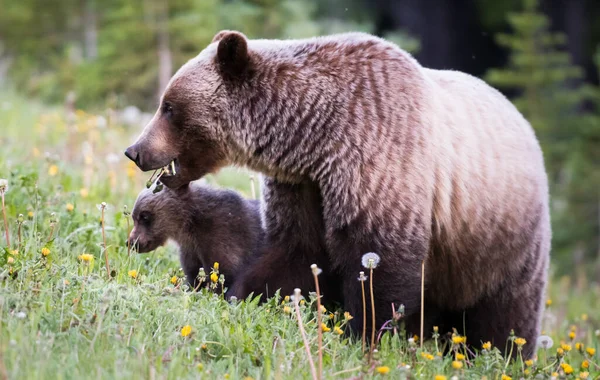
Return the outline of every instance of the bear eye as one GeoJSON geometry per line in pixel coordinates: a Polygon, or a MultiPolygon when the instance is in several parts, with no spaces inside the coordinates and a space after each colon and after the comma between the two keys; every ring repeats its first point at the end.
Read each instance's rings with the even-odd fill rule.
{"type": "Polygon", "coordinates": [[[162,107],[162,111],[165,116],[170,117],[172,116],[173,112],[173,108],[171,104],[167,102],[164,102],[162,107]]]}
{"type": "Polygon", "coordinates": [[[139,216],[139,221],[144,224],[149,224],[151,220],[151,214],[145,211],[142,211],[139,216]]]}

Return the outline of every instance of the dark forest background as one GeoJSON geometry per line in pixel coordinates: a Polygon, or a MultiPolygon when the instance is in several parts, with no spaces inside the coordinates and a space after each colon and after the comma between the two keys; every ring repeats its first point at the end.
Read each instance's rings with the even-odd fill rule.
{"type": "Polygon", "coordinates": [[[553,260],[559,273],[585,273],[600,278],[600,1],[594,0],[207,0],[0,0],[0,88],[50,104],[63,104],[67,98],[77,108],[101,112],[133,106],[152,113],[160,93],[175,70],[205,47],[218,30],[238,29],[251,38],[297,38],[347,31],[365,31],[390,39],[412,53],[425,67],[459,70],[481,77],[510,97],[532,124],[543,146],[551,182],[554,241],[553,260]]]}

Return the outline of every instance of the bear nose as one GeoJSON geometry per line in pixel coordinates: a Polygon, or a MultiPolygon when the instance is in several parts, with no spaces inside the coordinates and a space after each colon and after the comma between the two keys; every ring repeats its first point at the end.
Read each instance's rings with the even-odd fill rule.
{"type": "Polygon", "coordinates": [[[140,167],[140,156],[138,151],[136,145],[132,145],[126,149],[124,153],[126,157],[127,157],[131,160],[139,167],[140,167]]]}

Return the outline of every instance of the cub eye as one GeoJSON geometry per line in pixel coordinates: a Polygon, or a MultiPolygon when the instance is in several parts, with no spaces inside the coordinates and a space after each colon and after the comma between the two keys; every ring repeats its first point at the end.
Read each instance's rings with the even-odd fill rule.
{"type": "Polygon", "coordinates": [[[173,108],[171,104],[167,102],[164,102],[162,107],[162,111],[164,115],[168,117],[172,116],[173,112],[173,108]]]}
{"type": "Polygon", "coordinates": [[[144,211],[140,213],[139,218],[139,219],[141,223],[146,224],[150,223],[151,219],[151,217],[150,213],[144,211]]]}

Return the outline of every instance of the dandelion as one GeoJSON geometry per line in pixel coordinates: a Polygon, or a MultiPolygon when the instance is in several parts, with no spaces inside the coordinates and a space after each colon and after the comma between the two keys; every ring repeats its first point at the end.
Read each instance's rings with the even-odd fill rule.
{"type": "Polygon", "coordinates": [[[34,213],[31,211],[29,211],[28,214],[28,218],[32,219],[34,217],[34,213]]]}
{"type": "Polygon", "coordinates": [[[66,286],[70,285],[70,281],[66,279],[64,279],[63,282],[64,285],[66,286]]]}
{"type": "Polygon", "coordinates": [[[42,248],[41,253],[44,257],[47,257],[50,253],[50,249],[46,248],[48,247],[43,247],[45,248],[42,248]]]}
{"type": "Polygon", "coordinates": [[[310,366],[313,379],[317,379],[317,372],[312,357],[308,340],[306,336],[306,333],[303,325],[302,320],[300,313],[299,302],[301,298],[301,288],[295,288],[293,298],[295,309],[297,319],[299,328],[303,341],[304,346],[310,366]]]}
{"type": "Polygon", "coordinates": [[[379,255],[373,252],[369,252],[369,253],[364,254],[361,259],[362,265],[364,268],[369,269],[375,269],[378,265],[380,261],[380,259],[379,255]]]}
{"type": "Polygon", "coordinates": [[[324,323],[321,324],[322,331],[327,332],[331,331],[331,329],[324,323]]]}
{"type": "Polygon", "coordinates": [[[557,347],[557,355],[560,357],[564,355],[564,351],[563,349],[559,347],[558,349],[557,347]]]}
{"type": "Polygon", "coordinates": [[[436,375],[434,378],[434,380],[447,380],[447,377],[443,375],[436,375]]]}
{"type": "Polygon", "coordinates": [[[518,337],[516,339],[515,337],[514,343],[520,348],[526,344],[527,342],[524,338],[518,337]]]}
{"type": "Polygon", "coordinates": [[[90,263],[94,260],[94,256],[90,254],[85,253],[80,255],[79,254],[78,259],[81,261],[85,263],[90,263]]]}
{"type": "Polygon", "coordinates": [[[553,345],[553,341],[551,337],[544,335],[542,335],[537,338],[537,346],[542,348],[544,349],[548,349],[552,347],[553,345]]]}
{"type": "Polygon", "coordinates": [[[170,280],[171,284],[176,285],[178,281],[178,277],[175,275],[173,276],[172,276],[170,280]]]}
{"type": "Polygon", "coordinates": [[[344,319],[347,321],[351,320],[352,318],[353,320],[353,316],[348,312],[344,312],[344,319]]]}
{"type": "Polygon", "coordinates": [[[560,365],[564,372],[564,373],[568,375],[573,373],[574,370],[573,370],[572,366],[566,363],[561,363],[561,365],[560,365]]]}
{"type": "Polygon", "coordinates": [[[74,205],[70,203],[67,203],[65,207],[67,211],[68,212],[72,212],[74,209],[74,205]]]}
{"type": "Polygon", "coordinates": [[[457,345],[462,343],[466,343],[466,337],[458,335],[453,335],[452,338],[452,342],[457,345]]]}
{"type": "MultiPolygon", "coordinates": [[[[322,311],[320,289],[318,276],[322,271],[316,264],[312,264],[310,267],[313,274],[317,299],[317,325],[321,327],[325,325],[321,322],[322,318],[322,314],[325,310],[324,306],[322,311]]],[[[322,354],[322,334],[325,330],[319,327],[317,340],[318,346],[318,375],[320,379],[322,376],[323,359],[322,354]]]]}
{"type": "Polygon", "coordinates": [[[9,256],[7,260],[8,265],[9,264],[13,264],[14,262],[14,258],[11,256],[9,256]]]}
{"type": "Polygon", "coordinates": [[[589,367],[589,362],[588,360],[584,360],[581,365],[582,368],[584,369],[588,369],[589,367]]]}
{"type": "Polygon", "coordinates": [[[342,335],[343,334],[343,330],[338,326],[335,326],[333,331],[338,335],[342,335]]]}
{"type": "Polygon", "coordinates": [[[322,269],[317,266],[316,264],[312,264],[310,267],[313,274],[313,275],[317,276],[321,274],[322,273],[322,269]]]}
{"type": "Polygon", "coordinates": [[[129,270],[128,272],[128,276],[134,279],[136,279],[138,275],[138,271],[134,269],[133,270],[129,270]]]}
{"type": "Polygon", "coordinates": [[[588,314],[585,313],[581,315],[582,322],[583,320],[584,322],[588,320],[588,314]]]}
{"type": "Polygon", "coordinates": [[[492,343],[488,341],[488,342],[483,343],[482,348],[485,350],[490,350],[492,345],[490,344],[492,343]]]}
{"type": "Polygon", "coordinates": [[[198,367],[196,368],[201,371],[205,368],[204,367],[202,363],[198,363],[196,367],[198,367]]]}
{"type": "Polygon", "coordinates": [[[551,299],[547,299],[546,302],[546,307],[550,307],[552,305],[552,301],[551,299]]]}
{"type": "Polygon", "coordinates": [[[584,346],[582,343],[578,342],[575,345],[575,349],[580,352],[583,352],[584,346]]]}
{"type": "Polygon", "coordinates": [[[587,354],[591,356],[594,356],[596,352],[595,348],[589,347],[586,350],[587,354]]]}
{"type": "Polygon", "coordinates": [[[213,269],[216,271],[220,270],[219,269],[219,263],[217,262],[215,262],[213,266],[213,269]]]}
{"type": "Polygon", "coordinates": [[[362,299],[363,313],[363,321],[362,342],[362,352],[364,355],[366,344],[366,303],[365,290],[364,283],[367,279],[363,271],[360,271],[359,274],[358,280],[361,284],[362,299]]]}
{"type": "Polygon", "coordinates": [[[501,379],[502,380],[511,380],[513,379],[509,376],[505,374],[502,374],[501,379]]]}
{"type": "Polygon", "coordinates": [[[386,375],[387,374],[390,372],[390,368],[387,366],[379,366],[375,369],[378,374],[386,375]]]}
{"type": "Polygon", "coordinates": [[[5,201],[5,194],[8,190],[8,180],[4,179],[0,179],[0,195],[2,204],[2,208],[4,223],[5,231],[5,235],[7,246],[10,247],[10,243],[9,230],[6,212],[5,201]]]}
{"type": "Polygon", "coordinates": [[[533,360],[530,359],[525,361],[525,365],[529,367],[533,366],[533,360]]]}
{"type": "Polygon", "coordinates": [[[463,363],[460,361],[453,361],[452,363],[452,367],[457,370],[461,369],[463,367],[463,363]]]}
{"type": "Polygon", "coordinates": [[[290,307],[288,306],[284,306],[283,311],[286,314],[291,314],[292,311],[290,307]]]}
{"type": "Polygon", "coordinates": [[[12,250],[8,252],[10,253],[8,254],[11,254],[13,256],[17,256],[19,255],[19,251],[17,250],[12,250]]]}
{"type": "Polygon", "coordinates": [[[290,301],[290,296],[288,295],[287,294],[284,298],[284,302],[286,302],[286,303],[290,301]]]}
{"type": "Polygon", "coordinates": [[[426,353],[422,356],[426,359],[430,361],[434,360],[435,357],[431,354],[426,353]]]}
{"type": "Polygon", "coordinates": [[[81,197],[83,198],[87,198],[89,194],[89,191],[85,188],[81,188],[79,192],[81,197]]]}
{"type": "Polygon", "coordinates": [[[582,372],[579,374],[579,378],[582,379],[587,379],[589,376],[589,372],[585,371],[586,372],[582,372]]]}
{"type": "Polygon", "coordinates": [[[569,344],[563,343],[562,345],[561,343],[561,348],[566,352],[570,352],[572,350],[572,346],[569,344]]]}
{"type": "Polygon", "coordinates": [[[48,170],[48,175],[52,176],[56,176],[57,175],[59,170],[58,167],[58,166],[53,164],[53,165],[50,166],[48,170]]]}
{"type": "Polygon", "coordinates": [[[457,353],[455,358],[457,361],[461,361],[465,360],[465,355],[460,353],[457,353]]]}
{"type": "Polygon", "coordinates": [[[212,274],[211,272],[210,279],[213,283],[217,283],[219,277],[218,274],[213,272],[212,274]]]}
{"type": "Polygon", "coordinates": [[[183,326],[180,333],[181,333],[181,336],[185,338],[186,337],[190,335],[192,331],[192,327],[190,325],[186,325],[184,326],[183,326]]]}
{"type": "Polygon", "coordinates": [[[576,335],[574,331],[571,331],[568,336],[569,336],[570,341],[571,340],[574,340],[576,335]]]}

